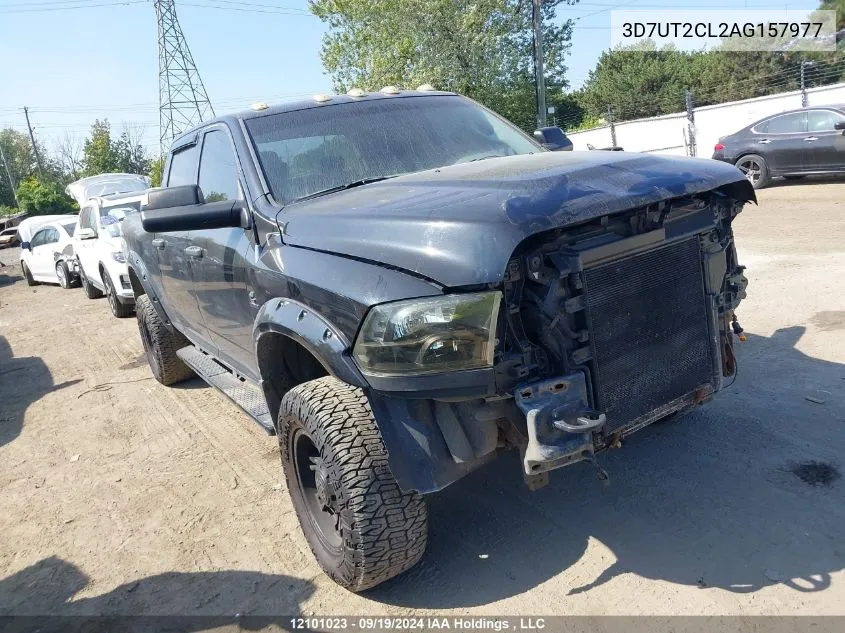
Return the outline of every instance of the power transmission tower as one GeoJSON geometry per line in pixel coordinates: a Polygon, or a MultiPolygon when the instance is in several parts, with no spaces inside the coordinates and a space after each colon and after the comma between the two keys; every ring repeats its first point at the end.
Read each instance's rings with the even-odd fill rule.
{"type": "Polygon", "coordinates": [[[158,24],[160,115],[160,142],[162,154],[167,150],[173,138],[183,131],[192,127],[215,114],[177,19],[174,0],[154,0],[158,24]]]}

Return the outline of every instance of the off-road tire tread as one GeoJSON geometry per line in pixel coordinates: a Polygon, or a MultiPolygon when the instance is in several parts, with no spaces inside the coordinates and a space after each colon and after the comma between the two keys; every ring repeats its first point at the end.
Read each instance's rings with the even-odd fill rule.
{"type": "Polygon", "coordinates": [[[176,351],[191,344],[182,334],[175,330],[171,331],[165,326],[147,294],[136,298],[135,308],[138,321],[139,329],[143,328],[145,322],[149,331],[152,344],[152,352],[156,357],[159,372],[151,363],[150,368],[155,378],[163,385],[168,386],[194,377],[195,373],[176,355],[176,351]]]}
{"type": "MultiPolygon", "coordinates": [[[[329,375],[294,387],[284,396],[280,410],[278,433],[288,491],[295,491],[297,486],[294,462],[289,452],[290,435],[301,425],[329,465],[332,478],[340,484],[338,492],[343,530],[342,563],[335,569],[327,568],[318,549],[308,540],[315,557],[328,575],[341,586],[356,592],[371,588],[411,568],[423,556],[427,543],[427,508],[424,498],[416,492],[405,493],[401,491],[389,468],[387,452],[367,397],[362,390],[329,375]]],[[[303,519],[297,495],[291,494],[304,532],[310,528],[308,521],[303,519]]]]}

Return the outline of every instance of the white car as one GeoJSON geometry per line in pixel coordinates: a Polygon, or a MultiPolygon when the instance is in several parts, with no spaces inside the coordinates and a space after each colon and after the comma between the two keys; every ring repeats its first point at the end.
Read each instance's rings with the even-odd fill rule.
{"type": "Polygon", "coordinates": [[[25,220],[18,227],[21,244],[20,258],[21,268],[28,285],[33,286],[39,283],[57,283],[66,289],[75,286],[78,278],[77,274],[72,237],[74,233],[77,221],[77,215],[35,217],[25,220]]]}
{"type": "Polygon", "coordinates": [[[73,240],[81,282],[87,297],[92,299],[107,295],[113,315],[120,318],[129,317],[134,313],[134,297],[124,253],[120,227],[123,219],[127,214],[138,212],[146,195],[145,191],[127,194],[118,194],[89,198],[82,207],[73,240]]]}

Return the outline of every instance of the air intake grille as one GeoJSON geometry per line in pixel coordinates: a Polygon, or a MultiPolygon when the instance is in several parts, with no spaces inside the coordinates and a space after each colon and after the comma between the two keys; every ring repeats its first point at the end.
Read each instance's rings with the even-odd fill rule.
{"type": "Polygon", "coordinates": [[[698,238],[691,238],[675,244],[601,265],[585,272],[587,312],[590,323],[596,372],[595,381],[599,408],[607,413],[606,431],[615,430],[710,381],[712,369],[707,310],[705,300],[698,238]]]}

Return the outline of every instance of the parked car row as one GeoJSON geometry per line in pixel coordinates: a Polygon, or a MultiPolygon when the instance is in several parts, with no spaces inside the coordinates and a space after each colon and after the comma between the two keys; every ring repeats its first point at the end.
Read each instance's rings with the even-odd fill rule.
{"type": "Polygon", "coordinates": [[[796,179],[809,175],[845,173],[845,105],[807,108],[780,113],[757,121],[730,135],[720,138],[714,149],[713,159],[736,165],[757,190],[767,186],[773,177],[796,179]]]}
{"type": "Polygon", "coordinates": [[[114,316],[122,318],[134,315],[134,298],[122,246],[121,223],[127,215],[138,211],[150,183],[148,177],[128,174],[105,174],[80,180],[68,186],[67,192],[78,200],[81,210],[77,215],[38,216],[24,220],[15,230],[21,246],[20,261],[23,274],[29,286],[45,283],[57,284],[66,289],[81,286],[89,299],[106,296],[114,316]]]}

